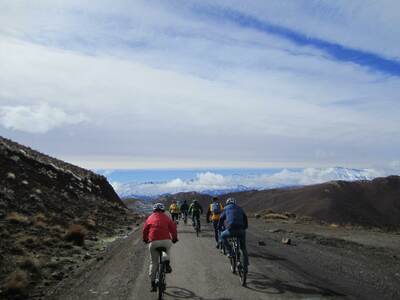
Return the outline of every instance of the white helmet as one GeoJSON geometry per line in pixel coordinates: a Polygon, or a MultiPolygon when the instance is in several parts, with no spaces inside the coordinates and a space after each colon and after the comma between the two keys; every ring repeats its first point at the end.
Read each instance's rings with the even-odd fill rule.
{"type": "Polygon", "coordinates": [[[236,200],[233,198],[231,197],[226,200],[226,205],[232,204],[236,204],[236,200]]]}
{"type": "Polygon", "coordinates": [[[165,211],[165,207],[164,204],[160,203],[156,203],[155,205],[154,203],[153,209],[154,213],[156,211],[160,211],[164,212],[165,211]]]}

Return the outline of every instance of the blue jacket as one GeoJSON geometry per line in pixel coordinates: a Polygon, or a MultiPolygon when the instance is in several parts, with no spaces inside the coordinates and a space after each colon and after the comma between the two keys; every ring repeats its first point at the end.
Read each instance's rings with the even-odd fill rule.
{"type": "Polygon", "coordinates": [[[225,206],[224,210],[221,215],[220,217],[219,224],[219,228],[222,228],[224,226],[224,222],[226,222],[226,228],[229,229],[240,230],[244,230],[248,228],[248,220],[246,215],[242,208],[240,207],[235,204],[228,204],[230,205],[225,206]]]}

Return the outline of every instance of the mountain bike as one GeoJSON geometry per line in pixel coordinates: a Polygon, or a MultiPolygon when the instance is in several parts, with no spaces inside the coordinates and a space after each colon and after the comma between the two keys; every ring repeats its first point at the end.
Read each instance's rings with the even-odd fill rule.
{"type": "Polygon", "coordinates": [[[195,224],[194,225],[195,230],[197,238],[198,236],[199,238],[200,228],[200,218],[194,217],[193,221],[194,221],[195,224]]]}
{"type": "Polygon", "coordinates": [[[163,257],[163,253],[166,252],[166,248],[162,247],[157,248],[156,249],[159,253],[159,260],[158,267],[156,275],[156,281],[155,279],[158,297],[158,300],[162,300],[163,299],[163,295],[166,289],[166,265],[162,258],[163,257]]]}
{"type": "Polygon", "coordinates": [[[187,212],[183,212],[182,215],[182,219],[183,217],[184,224],[187,224],[188,215],[187,212]]]}
{"type": "Polygon", "coordinates": [[[241,285],[244,286],[246,285],[247,275],[247,271],[245,271],[243,257],[243,253],[242,255],[240,244],[240,240],[236,237],[235,237],[230,238],[230,239],[232,243],[232,255],[230,258],[231,267],[231,271],[235,274],[237,269],[239,274],[241,285]]]}

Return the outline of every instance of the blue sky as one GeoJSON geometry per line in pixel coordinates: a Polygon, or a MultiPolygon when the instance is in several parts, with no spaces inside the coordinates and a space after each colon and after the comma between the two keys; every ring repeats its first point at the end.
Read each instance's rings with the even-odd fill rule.
{"type": "Polygon", "coordinates": [[[400,92],[400,23],[397,13],[400,7],[397,1],[305,1],[207,1],[69,1],[3,1],[0,5],[0,134],[66,160],[91,168],[203,168],[308,167],[332,166],[400,168],[400,104],[398,100],[400,92]]]}

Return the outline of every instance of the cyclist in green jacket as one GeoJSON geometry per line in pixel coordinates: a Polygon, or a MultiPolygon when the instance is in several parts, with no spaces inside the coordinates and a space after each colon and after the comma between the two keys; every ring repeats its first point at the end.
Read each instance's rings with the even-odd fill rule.
{"type": "Polygon", "coordinates": [[[190,204],[189,209],[189,211],[188,212],[192,219],[192,224],[194,228],[196,225],[195,221],[196,222],[199,224],[199,229],[201,225],[200,220],[200,215],[203,214],[203,209],[196,199],[190,204]]]}

